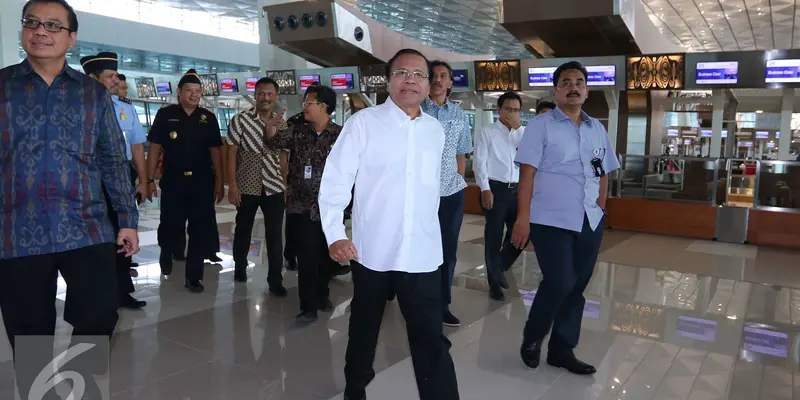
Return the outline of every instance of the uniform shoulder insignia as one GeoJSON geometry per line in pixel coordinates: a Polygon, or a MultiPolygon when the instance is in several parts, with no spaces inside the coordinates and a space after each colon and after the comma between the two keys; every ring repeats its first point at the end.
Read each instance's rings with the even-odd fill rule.
{"type": "Polygon", "coordinates": [[[132,104],[132,100],[126,97],[119,97],[119,99],[120,101],[128,104],[132,104]]]}
{"type": "Polygon", "coordinates": [[[171,106],[171,104],[166,104],[161,107],[159,108],[162,109],[167,108],[171,106]]]}
{"type": "Polygon", "coordinates": [[[215,114],[212,110],[208,109],[204,109],[209,113],[210,113],[210,114],[215,116],[215,114]]]}

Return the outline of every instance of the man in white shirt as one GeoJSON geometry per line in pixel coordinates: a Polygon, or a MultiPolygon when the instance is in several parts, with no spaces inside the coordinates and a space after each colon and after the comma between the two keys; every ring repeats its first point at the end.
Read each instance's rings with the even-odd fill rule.
{"type": "Polygon", "coordinates": [[[477,136],[474,155],[475,159],[473,168],[477,182],[481,190],[481,203],[486,219],[484,234],[485,246],[485,260],[491,297],[496,300],[503,301],[505,297],[502,289],[508,289],[508,284],[503,274],[511,266],[522,252],[510,242],[513,227],[517,214],[517,186],[519,179],[519,168],[514,162],[524,130],[520,121],[521,97],[513,92],[507,92],[499,97],[498,104],[499,119],[492,124],[485,126],[477,136]]]}
{"type": "Polygon", "coordinates": [[[390,97],[383,104],[365,109],[353,115],[346,123],[326,162],[320,187],[319,202],[323,228],[332,258],[339,263],[352,260],[353,294],[345,370],[346,386],[344,396],[345,400],[365,400],[365,388],[374,377],[373,361],[388,293],[395,293],[406,322],[411,355],[421,400],[454,400],[459,398],[457,381],[452,359],[449,354],[450,342],[443,334],[441,277],[439,267],[443,263],[442,243],[438,217],[441,163],[445,139],[443,127],[435,118],[422,112],[420,105],[428,94],[431,76],[428,60],[416,50],[405,49],[398,52],[387,64],[390,97]],[[342,214],[350,201],[354,183],[355,187],[352,220],[353,241],[347,239],[342,214]]]}

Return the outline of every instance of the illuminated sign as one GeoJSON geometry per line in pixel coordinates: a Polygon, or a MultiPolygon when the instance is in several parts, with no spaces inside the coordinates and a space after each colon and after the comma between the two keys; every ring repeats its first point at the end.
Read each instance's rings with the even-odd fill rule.
{"type": "Polygon", "coordinates": [[[638,56],[628,57],[627,61],[626,78],[626,87],[631,90],[638,89],[682,89],[684,86],[684,65],[685,61],[683,55],[661,55],[659,56],[638,56]]]}
{"type": "Polygon", "coordinates": [[[790,59],[786,60],[768,60],[766,63],[766,72],[765,83],[800,83],[800,59],[790,59]]]}
{"type": "Polygon", "coordinates": [[[217,76],[216,74],[200,74],[199,78],[201,82],[202,94],[204,96],[219,96],[220,92],[217,76]]]}
{"type": "Polygon", "coordinates": [[[278,84],[279,90],[279,94],[292,95],[297,94],[295,71],[291,70],[278,70],[274,71],[267,71],[265,76],[270,78],[274,80],[278,84]]]}
{"type": "Polygon", "coordinates": [[[331,77],[332,88],[338,90],[345,90],[354,88],[353,73],[342,73],[340,74],[332,74],[331,77]]]}
{"type": "Polygon", "coordinates": [[[696,78],[695,82],[698,84],[707,84],[711,85],[716,84],[736,84],[738,81],[738,61],[729,61],[727,62],[698,62],[696,65],[696,78]]]}
{"type": "MultiPolygon", "coordinates": [[[[604,66],[586,66],[587,74],[587,86],[612,86],[616,85],[616,66],[612,65],[604,66]]],[[[528,77],[529,85],[533,87],[551,87],[554,85],[553,78],[554,73],[558,67],[532,67],[528,69],[528,77]]]]}
{"type": "Polygon", "coordinates": [[[387,92],[386,64],[376,64],[359,67],[360,87],[361,91],[365,93],[383,93],[387,92]]]}
{"type": "Polygon", "coordinates": [[[517,91],[521,90],[521,81],[520,60],[507,60],[505,61],[479,61],[475,62],[475,70],[476,74],[475,81],[477,91],[517,91]]]}

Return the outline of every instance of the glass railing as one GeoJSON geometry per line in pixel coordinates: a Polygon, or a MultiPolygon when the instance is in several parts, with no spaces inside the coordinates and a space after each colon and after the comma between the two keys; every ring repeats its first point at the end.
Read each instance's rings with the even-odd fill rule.
{"type": "Polygon", "coordinates": [[[612,186],[612,196],[627,198],[640,198],[687,202],[714,204],[724,200],[724,190],[720,192],[719,179],[723,166],[719,159],[663,156],[623,155],[621,163],[622,167],[617,173],[612,186]]]}
{"type": "Polygon", "coordinates": [[[659,156],[623,155],[621,159],[621,169],[611,177],[610,196],[621,198],[637,198],[753,208],[800,211],[800,161],[781,161],[746,159],[729,159],[659,156]]]}

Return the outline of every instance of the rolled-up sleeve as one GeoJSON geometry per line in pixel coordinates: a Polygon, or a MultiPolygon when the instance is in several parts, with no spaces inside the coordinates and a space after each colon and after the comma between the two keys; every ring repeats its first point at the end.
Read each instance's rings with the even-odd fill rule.
{"type": "Polygon", "coordinates": [[[130,173],[125,156],[125,142],[124,137],[115,115],[112,100],[107,93],[103,99],[100,124],[97,143],[97,163],[102,175],[102,181],[111,201],[111,206],[118,216],[120,228],[136,229],[138,225],[138,211],[135,200],[135,191],[130,179],[130,173]]]}
{"type": "Polygon", "coordinates": [[[533,118],[528,124],[525,130],[514,162],[518,165],[524,164],[532,166],[538,169],[541,164],[546,144],[546,132],[544,118],[533,118]]]}
{"type": "Polygon", "coordinates": [[[365,129],[361,120],[357,114],[347,120],[326,161],[321,181],[318,198],[322,227],[329,245],[341,240],[347,239],[346,231],[344,223],[344,211],[351,201],[353,187],[362,155],[365,129]]]}

